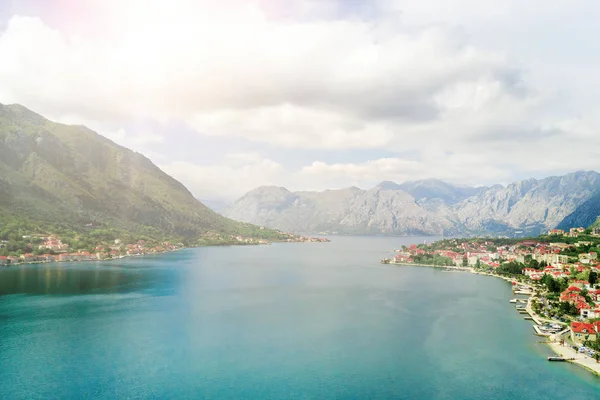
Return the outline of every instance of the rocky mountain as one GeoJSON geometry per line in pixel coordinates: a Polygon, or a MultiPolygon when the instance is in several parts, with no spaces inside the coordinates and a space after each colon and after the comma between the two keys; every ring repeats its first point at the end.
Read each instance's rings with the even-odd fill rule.
{"type": "Polygon", "coordinates": [[[570,214],[561,221],[556,227],[560,229],[567,229],[580,226],[585,227],[591,226],[600,227],[600,194],[596,194],[579,206],[570,214]]]}
{"type": "Polygon", "coordinates": [[[70,126],[52,122],[20,105],[0,105],[0,225],[8,220],[23,220],[45,224],[56,224],[80,227],[88,224],[115,227],[130,230],[165,233],[186,237],[192,237],[207,232],[248,232],[258,228],[233,221],[214,212],[195,199],[182,184],[163,172],[146,157],[120,146],[83,126],[70,126]]]}
{"type": "Polygon", "coordinates": [[[321,192],[291,192],[281,187],[262,187],[249,192],[224,211],[224,215],[242,221],[298,232],[335,232],[347,234],[395,234],[399,235],[416,234],[448,235],[469,234],[536,234],[570,221],[579,226],[598,215],[593,205],[600,205],[600,201],[596,201],[600,192],[600,173],[582,171],[563,176],[524,180],[506,186],[496,185],[489,187],[459,187],[437,180],[425,180],[398,184],[386,181],[369,190],[362,190],[355,187],[321,192]],[[589,215],[585,218],[575,218],[585,210],[589,215]]]}
{"type": "MultiPolygon", "coordinates": [[[[407,182],[397,185],[397,189],[407,192],[417,200],[430,199],[439,199],[448,204],[453,204],[472,196],[476,195],[486,190],[486,187],[479,187],[455,186],[440,180],[433,179],[407,182]]],[[[383,183],[379,185],[381,187],[383,183]]]]}

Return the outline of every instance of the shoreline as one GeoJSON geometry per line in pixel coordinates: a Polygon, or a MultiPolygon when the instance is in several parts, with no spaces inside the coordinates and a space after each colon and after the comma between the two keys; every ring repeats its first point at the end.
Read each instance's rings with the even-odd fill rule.
{"type": "Polygon", "coordinates": [[[103,262],[120,260],[126,258],[141,257],[161,255],[179,251],[181,250],[198,248],[211,247],[245,246],[259,246],[270,245],[274,243],[327,243],[331,241],[319,241],[315,242],[307,241],[272,241],[274,242],[262,243],[243,243],[238,242],[226,243],[204,244],[196,246],[183,247],[172,250],[169,250],[161,252],[125,255],[114,258],[115,257],[100,259],[74,260],[63,261],[59,260],[47,261],[18,262],[4,265],[0,265],[0,268],[9,268],[15,266],[29,265],[48,264],[74,263],[89,262],[103,262]]]}
{"type": "MultiPolygon", "coordinates": [[[[559,334],[550,335],[547,341],[541,342],[547,345],[556,355],[567,358],[567,362],[577,365],[582,367],[596,376],[600,378],[600,364],[590,357],[585,356],[578,352],[568,345],[561,345],[558,339],[570,331],[564,331],[559,334]]],[[[469,271],[474,274],[494,277],[499,278],[511,283],[516,280],[503,276],[490,273],[478,272],[472,268],[466,267],[450,267],[433,265],[390,262],[390,265],[412,266],[423,267],[446,268],[464,271],[469,271]]],[[[545,321],[568,326],[568,324],[557,321],[552,321],[541,317],[534,312],[531,307],[531,300],[534,295],[530,295],[527,303],[526,310],[536,324],[540,324],[545,321]]],[[[521,285],[533,289],[531,285],[524,283],[518,283],[521,285]]]]}
{"type": "Polygon", "coordinates": [[[160,255],[176,252],[181,250],[188,249],[188,247],[184,247],[182,248],[156,253],[139,254],[125,255],[115,258],[96,259],[78,260],[73,260],[63,261],[59,260],[47,261],[41,261],[25,262],[13,263],[0,266],[3,268],[9,268],[15,266],[31,265],[52,264],[74,263],[93,262],[103,262],[114,261],[123,259],[127,258],[142,257],[160,255]]]}
{"type": "Polygon", "coordinates": [[[560,345],[560,343],[555,341],[544,342],[546,343],[556,355],[567,358],[567,362],[577,365],[584,368],[590,372],[595,376],[600,377],[600,363],[598,363],[590,357],[588,357],[577,352],[571,347],[567,345],[560,345]]]}

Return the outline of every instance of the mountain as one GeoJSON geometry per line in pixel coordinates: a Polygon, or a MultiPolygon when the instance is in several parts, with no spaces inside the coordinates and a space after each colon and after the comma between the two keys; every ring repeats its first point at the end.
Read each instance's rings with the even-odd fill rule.
{"type": "Polygon", "coordinates": [[[590,227],[588,226],[600,227],[600,194],[596,194],[579,206],[570,214],[561,221],[557,226],[558,229],[568,229],[572,227],[590,227]]]}
{"type": "Polygon", "coordinates": [[[262,187],[249,192],[225,210],[223,214],[234,219],[297,232],[317,232],[324,231],[351,234],[430,234],[434,235],[497,234],[505,235],[524,234],[534,235],[563,223],[568,225],[569,221],[578,226],[590,225],[581,222],[594,221],[600,209],[600,173],[581,171],[563,176],[518,181],[507,186],[497,185],[489,187],[461,187],[433,179],[398,184],[386,181],[369,190],[354,188],[317,192],[291,192],[281,187],[262,187]]]}
{"type": "Polygon", "coordinates": [[[447,203],[453,204],[472,196],[476,195],[486,190],[488,188],[483,187],[476,188],[472,187],[455,186],[440,180],[433,179],[407,182],[397,185],[397,189],[407,192],[417,200],[430,199],[439,199],[447,203]]]}
{"type": "Polygon", "coordinates": [[[121,146],[83,126],[70,126],[52,122],[20,105],[0,105],[0,222],[17,219],[41,224],[66,225],[76,228],[89,224],[145,232],[152,232],[190,238],[209,232],[233,233],[253,231],[255,227],[233,221],[214,212],[197,200],[192,195],[182,184],[163,172],[146,157],[121,146]]]}

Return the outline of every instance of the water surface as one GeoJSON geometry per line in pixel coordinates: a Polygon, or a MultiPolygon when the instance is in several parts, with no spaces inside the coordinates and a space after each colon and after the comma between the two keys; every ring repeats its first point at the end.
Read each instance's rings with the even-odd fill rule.
{"type": "Polygon", "coordinates": [[[421,242],[425,238],[378,238],[334,237],[330,243],[189,249],[164,255],[107,262],[18,266],[0,270],[0,399],[379,399],[530,399],[551,398],[588,399],[600,396],[600,379],[573,365],[545,361],[550,352],[532,333],[531,323],[522,319],[510,303],[510,285],[502,280],[458,272],[445,272],[437,269],[381,265],[377,261],[402,244],[421,242]]]}

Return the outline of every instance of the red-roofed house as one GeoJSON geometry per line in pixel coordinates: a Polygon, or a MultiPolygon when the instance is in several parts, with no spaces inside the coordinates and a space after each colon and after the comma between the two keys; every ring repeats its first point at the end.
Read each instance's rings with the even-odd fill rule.
{"type": "Polygon", "coordinates": [[[594,324],[583,322],[571,322],[572,339],[578,342],[582,342],[586,340],[596,340],[598,332],[597,328],[594,324]]]}

